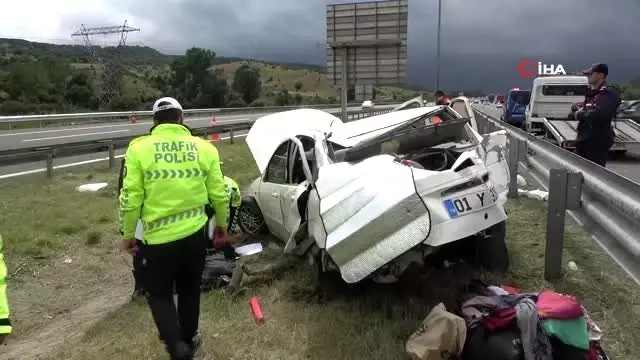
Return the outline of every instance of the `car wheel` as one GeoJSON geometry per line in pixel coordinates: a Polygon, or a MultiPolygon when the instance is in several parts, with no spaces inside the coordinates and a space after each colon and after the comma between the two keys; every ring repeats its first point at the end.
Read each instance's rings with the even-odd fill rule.
{"type": "Polygon", "coordinates": [[[242,200],[241,205],[238,211],[238,224],[243,232],[248,235],[258,235],[266,232],[267,228],[261,211],[255,199],[250,197],[243,197],[242,200]]]}
{"type": "Polygon", "coordinates": [[[506,272],[510,267],[508,249],[506,243],[506,220],[491,227],[485,231],[484,235],[478,235],[476,238],[475,248],[479,263],[481,267],[487,270],[497,272],[506,272]]]}

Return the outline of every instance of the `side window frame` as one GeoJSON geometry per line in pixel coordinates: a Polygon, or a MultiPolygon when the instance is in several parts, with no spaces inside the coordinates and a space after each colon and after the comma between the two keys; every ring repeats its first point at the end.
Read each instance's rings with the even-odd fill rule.
{"type": "MultiPolygon", "coordinates": [[[[300,183],[294,183],[292,178],[293,174],[293,169],[295,165],[295,162],[300,155],[296,145],[292,142],[291,142],[288,153],[289,155],[288,171],[287,178],[287,184],[293,185],[297,185],[300,183]]],[[[311,141],[311,146],[309,149],[305,149],[305,153],[309,151],[313,151],[315,147],[315,139],[312,137],[304,135],[299,135],[295,137],[304,144],[304,141],[311,141]]]]}
{"type": "Polygon", "coordinates": [[[292,144],[290,140],[287,140],[281,144],[276,150],[269,161],[263,178],[263,182],[271,183],[276,184],[288,184],[289,174],[290,150],[292,144]],[[274,160],[276,156],[280,157],[284,157],[284,168],[282,169],[284,172],[284,182],[279,179],[277,181],[273,181],[270,177],[270,170],[273,165],[274,167],[274,160]],[[283,155],[278,154],[283,146],[285,146],[285,150],[283,155]]]}

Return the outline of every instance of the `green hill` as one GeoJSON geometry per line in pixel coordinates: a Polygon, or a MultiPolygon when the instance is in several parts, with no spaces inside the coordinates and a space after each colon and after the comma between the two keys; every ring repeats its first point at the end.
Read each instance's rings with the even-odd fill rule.
{"type": "MultiPolygon", "coordinates": [[[[295,63],[268,62],[229,57],[219,57],[207,52],[208,80],[195,80],[190,83],[184,78],[178,84],[175,71],[187,55],[166,55],[152,48],[143,46],[109,47],[92,48],[103,63],[95,64],[86,46],[77,45],[61,45],[0,38],[0,115],[29,114],[84,111],[141,109],[149,107],[152,101],[163,94],[184,98],[186,105],[192,107],[205,106],[218,107],[247,105],[233,85],[236,70],[244,64],[258,71],[259,97],[251,101],[251,106],[261,106],[339,102],[339,92],[327,79],[321,66],[295,63]],[[108,69],[116,69],[121,73],[120,96],[107,106],[101,106],[99,97],[105,65],[115,63],[122,65],[108,69]],[[208,82],[206,93],[194,94],[196,88],[203,92],[203,81],[208,82]],[[227,82],[217,81],[218,77],[227,82]]],[[[376,101],[397,101],[416,96],[418,92],[397,88],[379,88],[376,101]]]]}

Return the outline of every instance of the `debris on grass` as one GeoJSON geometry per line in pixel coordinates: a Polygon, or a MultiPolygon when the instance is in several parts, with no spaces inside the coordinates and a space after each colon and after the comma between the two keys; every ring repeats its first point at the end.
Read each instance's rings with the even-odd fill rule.
{"type": "Polygon", "coordinates": [[[96,192],[108,186],[108,183],[91,183],[87,184],[84,184],[77,187],[77,191],[82,192],[96,192]]]}

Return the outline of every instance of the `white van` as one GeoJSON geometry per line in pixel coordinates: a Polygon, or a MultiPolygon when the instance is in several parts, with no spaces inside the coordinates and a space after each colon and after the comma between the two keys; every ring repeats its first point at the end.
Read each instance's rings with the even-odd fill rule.
{"type": "Polygon", "coordinates": [[[571,104],[584,101],[585,96],[589,90],[588,82],[586,76],[580,76],[568,75],[566,76],[544,76],[534,79],[531,94],[531,99],[525,113],[525,128],[527,132],[540,133],[545,132],[544,119],[551,120],[567,120],[571,110],[571,104]]]}

